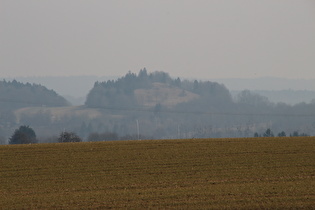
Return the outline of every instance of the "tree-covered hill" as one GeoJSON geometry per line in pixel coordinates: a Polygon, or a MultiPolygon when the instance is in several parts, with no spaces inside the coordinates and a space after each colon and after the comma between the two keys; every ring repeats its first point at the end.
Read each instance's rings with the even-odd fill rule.
{"type": "Polygon", "coordinates": [[[173,109],[177,106],[183,107],[196,105],[201,106],[205,105],[220,108],[222,103],[228,104],[232,103],[232,98],[229,92],[224,86],[215,82],[208,82],[182,80],[179,78],[174,79],[170,77],[168,73],[162,72],[158,72],[148,73],[146,69],[143,69],[137,74],[129,72],[124,76],[116,80],[110,80],[102,82],[96,82],[89,93],[85,104],[89,107],[108,108],[131,108],[139,107],[146,108],[151,108],[157,106],[164,106],[169,109],[173,109]]]}
{"type": "Polygon", "coordinates": [[[40,106],[54,107],[59,106],[64,106],[69,105],[66,99],[56,93],[55,91],[47,89],[46,87],[38,84],[22,83],[15,80],[11,81],[7,81],[3,80],[4,81],[0,81],[0,106],[1,110],[13,110],[19,108],[25,107],[40,106]]]}
{"type": "Polygon", "coordinates": [[[124,135],[137,132],[140,126],[140,133],[148,136],[152,136],[156,138],[207,137],[226,137],[253,136],[253,133],[257,131],[262,132],[269,128],[278,133],[284,131],[291,134],[294,130],[298,130],[303,133],[311,133],[315,124],[312,119],[315,108],[315,103],[305,104],[298,104],[293,106],[282,103],[275,104],[269,101],[268,98],[247,90],[240,92],[236,97],[232,97],[229,90],[222,84],[216,82],[195,80],[191,81],[178,78],[173,78],[164,72],[158,72],[148,73],[145,68],[137,74],[129,72],[124,76],[116,80],[110,80],[102,82],[96,82],[87,96],[85,105],[89,108],[98,108],[107,115],[100,120],[94,119],[89,126],[93,132],[98,132],[103,129],[104,132],[114,132],[124,135]]]}

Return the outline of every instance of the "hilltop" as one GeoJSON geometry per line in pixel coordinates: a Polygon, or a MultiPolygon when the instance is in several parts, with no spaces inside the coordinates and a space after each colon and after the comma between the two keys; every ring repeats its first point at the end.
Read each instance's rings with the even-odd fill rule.
{"type": "Polygon", "coordinates": [[[135,107],[150,108],[158,106],[165,106],[165,108],[173,108],[179,105],[193,101],[197,103],[203,100],[207,100],[207,97],[211,96],[212,100],[210,101],[216,100],[216,103],[220,103],[224,102],[228,103],[232,102],[231,96],[228,90],[224,85],[214,82],[207,81],[207,82],[183,80],[183,81],[179,78],[174,79],[170,77],[168,73],[160,72],[147,73],[147,69],[141,69],[138,75],[134,73],[129,72],[124,76],[115,80],[110,80],[102,82],[96,82],[87,96],[87,99],[85,105],[89,107],[96,107],[111,108],[116,106],[125,108],[130,107],[135,107]]]}
{"type": "Polygon", "coordinates": [[[7,81],[3,80],[4,81],[0,81],[0,108],[3,109],[10,109],[10,110],[24,107],[39,106],[56,107],[61,106],[65,106],[69,105],[65,98],[57,94],[54,90],[50,90],[43,86],[38,84],[22,83],[15,80],[11,81],[7,81]]]}

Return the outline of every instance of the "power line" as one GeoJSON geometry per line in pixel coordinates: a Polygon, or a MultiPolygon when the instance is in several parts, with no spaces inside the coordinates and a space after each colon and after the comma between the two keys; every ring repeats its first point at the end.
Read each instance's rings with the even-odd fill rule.
{"type": "Polygon", "coordinates": [[[5,99],[1,98],[3,99],[0,98],[0,103],[7,103],[22,104],[31,105],[44,106],[48,106],[47,103],[42,103],[29,101],[25,101],[10,99],[5,99]]]}
{"type": "MultiPolygon", "coordinates": [[[[211,112],[203,111],[175,110],[161,110],[156,113],[161,113],[182,114],[186,114],[207,115],[213,115],[234,116],[269,116],[290,117],[315,117],[315,113],[313,114],[292,114],[272,113],[243,113],[237,112],[239,113],[233,112],[211,112]]],[[[124,111],[128,111],[149,112],[154,112],[154,108],[147,106],[149,107],[94,107],[94,108],[106,110],[124,111]]]]}
{"type": "MultiPolygon", "coordinates": [[[[304,114],[300,114],[276,113],[255,113],[233,112],[214,112],[200,111],[178,110],[163,110],[155,111],[153,106],[149,106],[127,107],[118,106],[112,107],[108,106],[94,107],[88,107],[83,105],[82,107],[100,109],[104,110],[121,111],[131,111],[157,113],[183,114],[205,115],[220,116],[246,116],[277,117],[315,117],[315,113],[304,114]]],[[[17,100],[7,99],[0,98],[0,103],[10,103],[23,104],[36,105],[39,107],[47,106],[46,104],[42,103],[26,101],[21,101],[17,100]]],[[[52,108],[56,106],[54,106],[48,106],[48,108],[52,108]]],[[[59,107],[61,106],[57,106],[55,107],[59,107]]]]}
{"type": "Polygon", "coordinates": [[[43,105],[36,102],[25,101],[10,99],[6,99],[0,98],[0,102],[3,103],[11,103],[22,104],[26,104],[39,105],[43,105]]]}

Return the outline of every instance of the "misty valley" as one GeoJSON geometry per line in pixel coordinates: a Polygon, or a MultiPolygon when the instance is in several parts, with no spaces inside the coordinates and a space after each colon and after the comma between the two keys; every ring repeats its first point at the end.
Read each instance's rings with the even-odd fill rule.
{"type": "Polygon", "coordinates": [[[124,77],[103,81],[96,81],[86,97],[84,105],[76,106],[70,104],[64,97],[42,85],[37,84],[23,83],[15,80],[9,81],[0,81],[0,136],[1,144],[7,144],[14,131],[23,124],[32,128],[36,133],[39,143],[57,142],[61,132],[67,131],[75,133],[84,141],[130,140],[135,139],[174,139],[239,137],[268,136],[284,136],[315,135],[315,120],[314,116],[315,110],[315,101],[299,103],[294,105],[281,102],[272,102],[266,97],[252,91],[244,90],[233,94],[224,85],[216,82],[173,78],[167,73],[158,71],[150,73],[144,68],[137,73],[128,72],[124,77]]]}

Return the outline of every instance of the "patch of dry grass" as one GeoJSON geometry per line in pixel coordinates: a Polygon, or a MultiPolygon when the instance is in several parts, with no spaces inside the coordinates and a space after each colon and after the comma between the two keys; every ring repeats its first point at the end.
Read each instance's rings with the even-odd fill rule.
{"type": "Polygon", "coordinates": [[[199,95],[182,89],[177,87],[172,87],[168,85],[160,83],[153,83],[153,88],[149,89],[139,89],[135,90],[135,96],[139,104],[141,104],[144,106],[155,106],[156,104],[160,104],[167,107],[171,107],[176,105],[180,103],[188,102],[194,100],[195,100],[200,97],[199,95]]]}
{"type": "Polygon", "coordinates": [[[263,138],[217,139],[171,140],[104,142],[49,144],[23,145],[12,145],[0,146],[0,197],[0,206],[6,209],[23,209],[98,208],[129,208],[133,209],[146,208],[187,208],[191,209],[228,208],[313,208],[315,203],[315,138],[309,137],[301,138],[263,138]]]}
{"type": "Polygon", "coordinates": [[[103,115],[102,114],[98,109],[90,108],[85,108],[87,107],[82,108],[82,106],[67,106],[63,107],[28,107],[19,109],[15,111],[15,115],[17,119],[18,123],[22,117],[23,116],[30,116],[40,114],[47,114],[51,117],[52,121],[57,121],[67,116],[83,117],[87,119],[94,119],[99,117],[103,115]]]}

